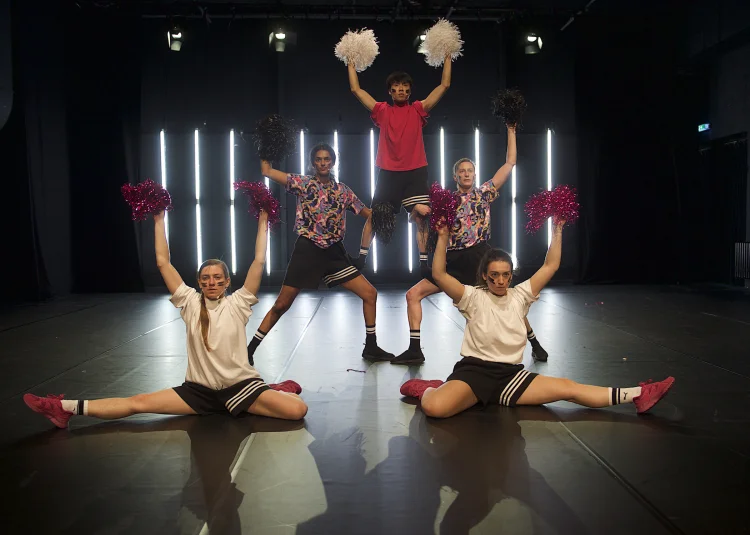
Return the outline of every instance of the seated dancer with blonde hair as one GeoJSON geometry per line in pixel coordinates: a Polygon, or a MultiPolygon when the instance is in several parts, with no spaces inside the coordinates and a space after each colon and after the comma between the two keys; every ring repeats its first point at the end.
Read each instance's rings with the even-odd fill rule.
{"type": "MultiPolygon", "coordinates": [[[[476,280],[478,267],[485,253],[491,249],[489,242],[491,235],[491,203],[498,198],[500,189],[508,179],[517,161],[516,130],[515,126],[508,126],[507,131],[507,145],[506,162],[500,167],[492,178],[476,187],[475,163],[468,158],[459,159],[453,166],[453,178],[457,186],[459,201],[455,224],[450,233],[446,256],[447,272],[462,284],[473,285],[476,280]]],[[[427,297],[441,291],[430,272],[426,272],[424,278],[406,292],[407,312],[410,331],[410,345],[406,350],[392,360],[390,364],[421,364],[425,359],[420,344],[420,328],[422,317],[421,301],[427,297]]],[[[532,358],[537,361],[546,361],[549,355],[541,346],[532,329],[527,318],[524,318],[528,339],[532,346],[532,358]]]]}
{"type": "Polygon", "coordinates": [[[461,352],[462,359],[455,366],[447,381],[415,379],[408,380],[400,387],[403,395],[420,399],[423,412],[428,416],[443,418],[451,417],[479,403],[484,406],[493,403],[512,407],[518,405],[539,405],[565,400],[587,407],[598,408],[625,403],[634,403],[638,413],[646,412],[662,399],[674,382],[673,376],[656,383],[648,381],[631,388],[613,388],[579,384],[569,379],[544,376],[525,370],[521,363],[526,340],[524,320],[531,305],[559,268],[561,258],[563,221],[556,221],[552,240],[543,265],[531,278],[511,288],[513,261],[509,254],[499,249],[488,250],[480,264],[481,285],[477,287],[462,284],[446,272],[446,255],[450,234],[446,227],[440,228],[432,271],[436,283],[453,301],[466,320],[461,352]]]}
{"type": "Polygon", "coordinates": [[[181,386],[131,397],[90,400],[66,400],[62,395],[43,398],[26,393],[23,400],[32,410],[43,415],[59,428],[66,428],[71,417],[81,415],[110,420],[142,413],[181,415],[228,413],[235,417],[245,413],[290,420],[301,420],[307,412],[307,405],[297,394],[301,392],[299,385],[291,380],[275,385],[267,385],[247,360],[245,331],[260,284],[265,260],[269,216],[264,211],[259,216],[254,258],[242,287],[231,294],[226,294],[231,282],[226,264],[220,260],[206,260],[196,274],[201,292],[187,286],[170,261],[170,253],[165,231],[165,213],[155,214],[155,248],[157,265],[171,295],[171,301],[180,311],[187,328],[187,369],[185,381],[181,386]]]}

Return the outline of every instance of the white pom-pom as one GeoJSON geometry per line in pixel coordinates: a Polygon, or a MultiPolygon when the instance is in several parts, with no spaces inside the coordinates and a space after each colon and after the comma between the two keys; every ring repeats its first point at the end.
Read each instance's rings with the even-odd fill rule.
{"type": "Polygon", "coordinates": [[[445,19],[440,19],[437,23],[426,32],[425,38],[419,49],[420,53],[425,54],[425,60],[430,66],[437,67],[442,66],[445,60],[446,56],[450,56],[453,61],[462,55],[462,47],[464,43],[461,39],[461,36],[457,26],[445,19]]]}
{"type": "Polygon", "coordinates": [[[335,47],[335,54],[337,58],[346,64],[353,63],[357,72],[362,72],[373,64],[375,58],[379,52],[379,47],[375,36],[373,30],[364,28],[357,31],[348,31],[341,39],[335,47]]]}

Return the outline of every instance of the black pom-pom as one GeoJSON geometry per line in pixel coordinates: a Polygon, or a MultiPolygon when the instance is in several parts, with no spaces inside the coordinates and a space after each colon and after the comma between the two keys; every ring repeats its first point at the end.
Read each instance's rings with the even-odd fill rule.
{"type": "Polygon", "coordinates": [[[526,108],[525,98],[517,89],[506,89],[500,90],[492,97],[492,112],[495,117],[503,120],[509,126],[518,128],[520,126],[523,114],[526,108]]]}
{"type": "Polygon", "coordinates": [[[395,230],[396,220],[393,207],[390,203],[377,203],[372,208],[372,229],[378,241],[384,245],[389,244],[393,236],[395,230]]]}
{"type": "Polygon", "coordinates": [[[296,151],[298,133],[297,129],[293,122],[284,118],[277,114],[271,114],[261,119],[257,122],[253,137],[254,142],[257,148],[260,159],[278,163],[296,151]]]}

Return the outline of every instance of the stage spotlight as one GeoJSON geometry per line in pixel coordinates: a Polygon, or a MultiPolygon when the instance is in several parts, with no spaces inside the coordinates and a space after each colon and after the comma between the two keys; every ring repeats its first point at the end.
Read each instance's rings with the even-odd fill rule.
{"type": "Polygon", "coordinates": [[[183,38],[183,33],[181,29],[178,25],[174,25],[167,33],[168,43],[169,48],[173,51],[180,51],[182,46],[183,38]]]}
{"type": "Polygon", "coordinates": [[[272,45],[276,52],[282,53],[286,50],[287,46],[296,44],[296,33],[287,31],[281,28],[277,28],[269,34],[269,47],[272,45]]]}
{"type": "Polygon", "coordinates": [[[526,36],[526,43],[524,47],[525,54],[530,55],[537,54],[541,51],[542,47],[542,38],[532,33],[526,36]]]}

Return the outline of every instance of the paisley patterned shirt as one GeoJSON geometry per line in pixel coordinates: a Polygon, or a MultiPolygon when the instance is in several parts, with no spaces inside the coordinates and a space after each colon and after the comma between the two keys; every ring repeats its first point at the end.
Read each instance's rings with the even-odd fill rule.
{"type": "Polygon", "coordinates": [[[448,250],[457,250],[464,249],[489,240],[491,233],[490,219],[491,215],[490,205],[499,196],[499,191],[490,180],[477,187],[473,187],[468,193],[456,193],[461,201],[457,211],[457,218],[450,236],[448,250]]]}
{"type": "Polygon", "coordinates": [[[327,183],[323,183],[314,176],[306,176],[294,174],[288,174],[286,188],[288,192],[297,196],[295,231],[298,235],[309,239],[323,249],[327,248],[343,239],[346,231],[346,222],[345,213],[347,209],[358,215],[365,206],[347,185],[332,180],[327,183]]]}

